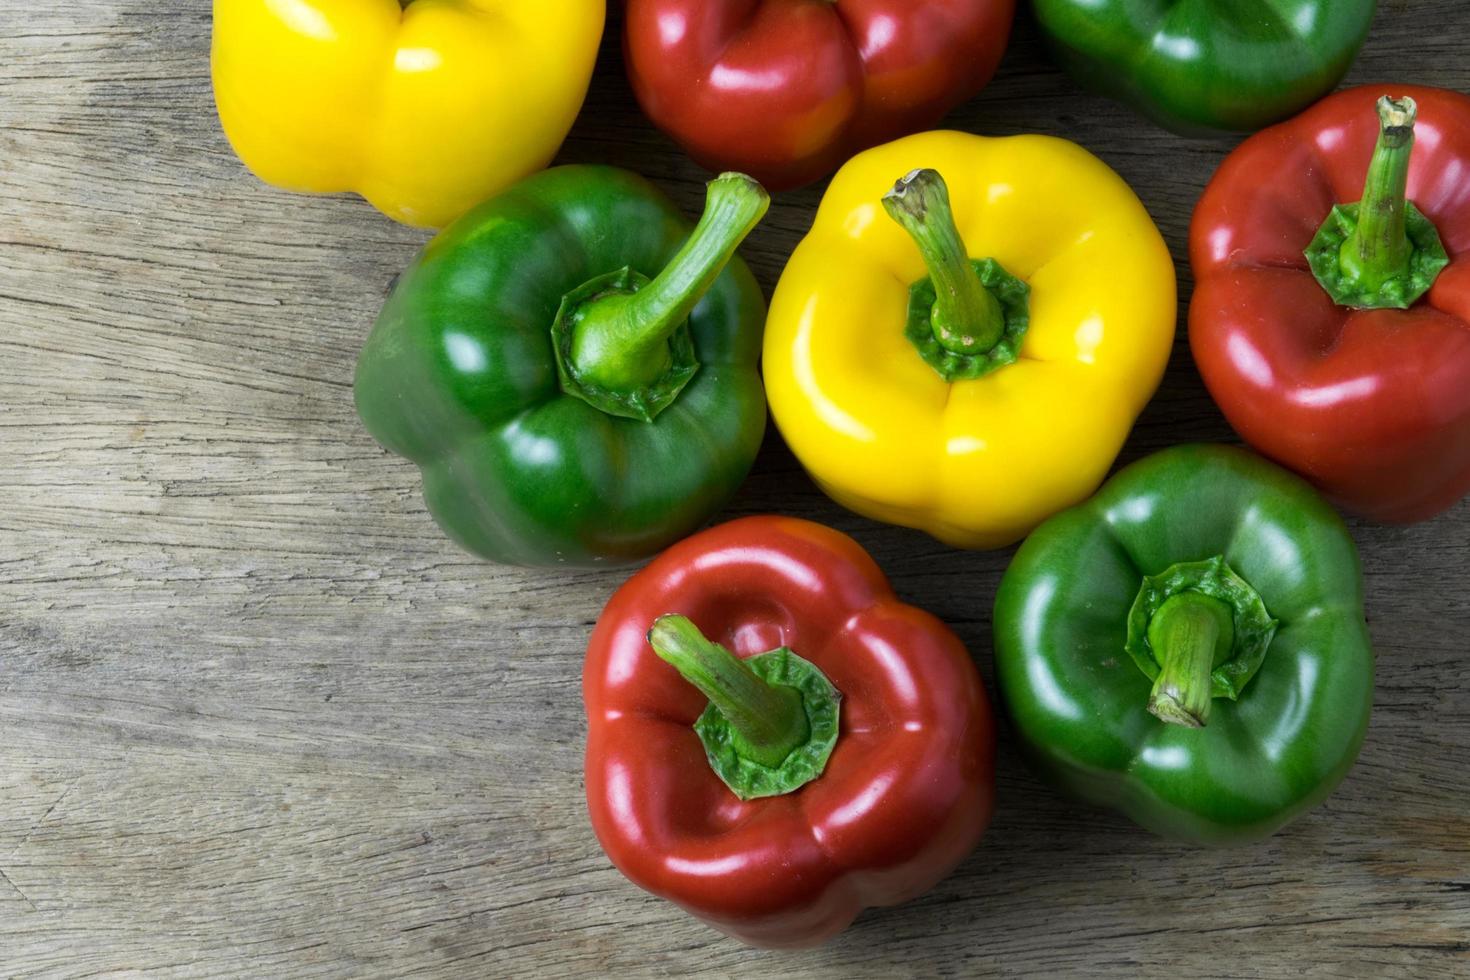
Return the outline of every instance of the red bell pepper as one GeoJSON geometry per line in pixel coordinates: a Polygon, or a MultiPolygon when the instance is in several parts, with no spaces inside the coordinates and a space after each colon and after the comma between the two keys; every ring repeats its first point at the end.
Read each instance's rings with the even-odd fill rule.
{"type": "Polygon", "coordinates": [[[1190,337],[1195,360],[1215,400],[1239,434],[1262,453],[1303,474],[1344,507],[1369,518],[1395,523],[1426,519],[1453,505],[1470,489],[1470,98],[1441,90],[1394,85],[1387,100],[1379,88],[1358,88],[1330,97],[1302,115],[1246,140],[1222,165],[1197,208],[1191,231],[1191,255],[1197,283],[1190,311],[1190,337]]]}
{"type": "Polygon", "coordinates": [[[824,177],[860,150],[933,126],[950,110],[977,93],[993,76],[1006,46],[1014,16],[1015,0],[629,0],[626,7],[625,50],[630,81],[646,114],[697,161],[713,171],[736,170],[750,174],[772,190],[790,189],[824,177]]]}
{"type": "Polygon", "coordinates": [[[931,888],[976,846],[993,810],[995,729],[980,679],[962,643],[937,618],[899,601],[873,561],[850,537],[819,525],[789,518],[753,517],[716,527],[672,547],[615,593],[592,634],[583,677],[587,716],[586,791],[593,828],[611,860],[630,880],[747,943],[775,948],[815,946],[845,928],[864,907],[898,904],[931,888]]]}

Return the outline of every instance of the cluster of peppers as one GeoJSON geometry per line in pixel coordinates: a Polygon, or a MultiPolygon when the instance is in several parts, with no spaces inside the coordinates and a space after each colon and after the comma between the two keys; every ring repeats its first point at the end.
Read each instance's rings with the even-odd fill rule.
{"type": "Polygon", "coordinates": [[[419,465],[431,514],[466,549],[520,565],[592,566],[654,560],[616,592],[592,634],[584,673],[589,813],[602,846],[627,877],[751,944],[803,947],[830,938],[867,906],[899,903],[932,887],[976,846],[994,807],[994,726],[979,676],[963,644],[938,620],[899,601],[872,560],[848,537],[807,521],[756,516],[696,533],[737,490],[762,443],[768,405],[786,442],[821,488],[850,509],[967,548],[1000,548],[1024,539],[994,602],[994,649],[1000,697],[1025,756],[1053,784],[1175,839],[1224,845],[1269,835],[1325,798],[1353,766],[1368,723],[1374,676],[1356,547],[1327,498],[1365,517],[1406,523],[1439,514],[1470,489],[1470,97],[1434,89],[1350,90],[1328,97],[1366,37],[1374,0],[1293,0],[1229,7],[1204,0],[1033,0],[1038,22],[1067,70],[1176,131],[1253,130],[1314,107],[1249,139],[1227,158],[1201,200],[1191,230],[1190,346],[1210,392],[1243,439],[1259,451],[1184,445],[1105,477],[1165,368],[1175,330],[1176,276],[1167,246],[1134,192],[1097,157],[1061,138],[922,132],[987,82],[1006,47],[1013,0],[627,0],[625,22],[629,79],[648,116],[718,176],[695,227],[653,186],[627,171],[585,165],[545,170],[584,99],[603,26],[603,0],[216,0],[213,71],[221,119],[241,158],[267,181],[306,191],[357,190],[395,219],[444,229],[401,276],[362,351],[355,388],[360,417],[379,443],[419,465]],[[838,167],[809,234],[792,255],[769,307],[736,250],[770,205],[766,190],[808,184],[838,167]]]}

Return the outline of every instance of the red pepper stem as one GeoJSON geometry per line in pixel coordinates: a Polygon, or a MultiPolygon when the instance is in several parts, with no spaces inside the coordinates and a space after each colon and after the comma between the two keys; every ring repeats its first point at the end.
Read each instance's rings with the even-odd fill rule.
{"type": "Polygon", "coordinates": [[[725,648],[707,639],[693,622],[683,616],[667,615],[657,618],[649,632],[647,640],[657,655],[676,669],[684,679],[701,691],[724,717],[743,742],[742,755],[763,766],[776,768],[811,736],[803,699],[797,689],[770,684],[755,674],[748,665],[725,648]]]}
{"type": "Polygon", "coordinates": [[[1149,643],[1161,668],[1151,692],[1147,710],[1166,723],[1195,728],[1204,727],[1208,722],[1214,695],[1212,673],[1216,666],[1229,656],[1234,641],[1233,614],[1230,606],[1218,599],[1196,592],[1185,592],[1169,598],[1155,613],[1148,630],[1149,643]]]}
{"type": "Polygon", "coordinates": [[[1343,271],[1367,290],[1377,290],[1387,282],[1409,275],[1413,251],[1406,224],[1407,185],[1409,165],[1415,141],[1416,102],[1411,98],[1394,99],[1385,95],[1377,104],[1381,127],[1376,147],[1369,166],[1364,193],[1360,203],[1356,230],[1342,243],[1341,258],[1343,271]]]}
{"type": "Polygon", "coordinates": [[[725,173],[708,184],[706,210],[688,240],[659,275],[636,293],[612,293],[596,298],[583,308],[573,334],[571,359],[579,378],[614,391],[636,391],[653,383],[671,370],[672,358],[668,342],[725,269],[741,243],[761,220],[770,206],[769,196],[759,183],[743,174],[725,173]]]}
{"type": "Polygon", "coordinates": [[[918,169],[905,176],[881,200],[888,214],[910,234],[922,254],[936,293],[931,322],[936,340],[950,352],[967,355],[984,354],[994,348],[1005,334],[1005,315],[1000,303],[979,280],[956,224],[947,187],[941,175],[933,169],[918,169]]]}

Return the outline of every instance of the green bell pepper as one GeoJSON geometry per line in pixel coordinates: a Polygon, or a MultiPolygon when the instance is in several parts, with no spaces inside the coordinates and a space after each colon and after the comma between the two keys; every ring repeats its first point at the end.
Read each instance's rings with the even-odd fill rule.
{"type": "Polygon", "coordinates": [[[1376,10],[1375,0],[1034,0],[1036,17],[1060,65],[1087,87],[1127,103],[1170,130],[1188,135],[1219,131],[1252,131],[1293,115],[1332,90],[1348,71],[1366,37],[1376,10]]]}
{"type": "Polygon", "coordinates": [[[1051,519],[1029,537],[1005,575],[996,600],[994,624],[998,686],[1025,756],[1046,779],[1088,801],[1115,808],[1156,833],[1193,842],[1225,845],[1265,837],[1326,798],[1352,767],[1366,732],[1373,695],[1373,656],[1364,618],[1361,573],[1355,545],[1337,514],[1301,480],[1242,450],[1215,446],[1184,446],[1164,451],[1122,470],[1092,500],[1051,519]]]}
{"type": "Polygon", "coordinates": [[[384,447],[421,467],[427,506],[442,528],[466,549],[489,559],[521,565],[590,565],[637,561],[692,532],[727,502],[747,474],[764,435],[765,400],[757,369],[765,312],[761,289],[734,250],[765,214],[770,198],[744,175],[725,174],[709,184],[707,210],[694,232],[666,196],[635,174],[607,167],[567,166],[536,175],[465,215],[431,241],[396,283],[359,358],[355,384],[356,406],[367,429],[384,447]]]}

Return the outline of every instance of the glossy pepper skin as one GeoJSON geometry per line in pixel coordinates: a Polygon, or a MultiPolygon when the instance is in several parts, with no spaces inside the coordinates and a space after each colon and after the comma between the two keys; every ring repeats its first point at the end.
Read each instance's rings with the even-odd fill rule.
{"type": "Polygon", "coordinates": [[[406,0],[215,0],[212,69],[217,107],[226,133],[241,160],[266,183],[304,192],[356,191],[394,220],[424,227],[440,228],[481,201],[547,165],[560,147],[585,97],[603,28],[605,0],[406,0]]]}
{"type": "Polygon", "coordinates": [[[1171,349],[1176,315],[1175,273],[1167,248],[1139,199],[1111,169],[1074,143],[1038,135],[994,139],[953,132],[932,132],[906,138],[857,156],[835,176],[808,236],[798,246],[777,287],[766,329],[764,371],[772,412],[787,443],[818,484],[838,502],[869,517],[921,529],[958,548],[999,547],[1015,542],[1048,516],[1092,494],[1106,474],[1140,411],[1156,389],[1171,349]],[[889,189],[914,168],[933,168],[948,184],[949,207],[961,240],[939,249],[975,259],[993,259],[1017,280],[994,291],[1010,297],[1004,337],[985,359],[947,354],[936,334],[922,356],[910,331],[914,286],[934,270],[910,231],[883,213],[900,193],[889,189]],[[962,376],[970,366],[987,373],[948,380],[940,369],[953,363],[962,376]]]}
{"type": "Polygon", "coordinates": [[[1033,0],[1037,20],[1061,66],[1089,88],[1129,104],[1164,127],[1189,136],[1219,131],[1249,132],[1288,117],[1333,89],[1348,71],[1367,35],[1376,10],[1376,0],[1254,0],[1248,4],[1215,0],[1033,0]]]}
{"type": "Polygon", "coordinates": [[[1265,837],[1323,800],[1352,767],[1366,731],[1373,695],[1373,657],[1364,619],[1361,574],[1355,546],[1340,519],[1303,481],[1242,450],[1214,446],[1183,446],[1161,452],[1121,471],[1091,500],[1048,521],[1025,542],[1001,583],[995,606],[996,671],[1001,697],[1028,760],[1051,783],[1087,801],[1120,810],[1141,825],[1164,836],[1205,844],[1234,844],[1265,837]],[[1254,669],[1234,674],[1234,701],[1220,689],[1222,664],[1206,659],[1196,705],[1206,716],[1203,727],[1168,722],[1151,712],[1151,681],[1129,649],[1131,613],[1146,579],[1176,566],[1221,558],[1276,623],[1254,669]]]}
{"type": "Polygon", "coordinates": [[[586,790],[593,829],[613,863],[633,882],[745,942],[766,947],[813,947],[844,929],[864,907],[898,904],[926,891],[953,869],[977,844],[993,810],[994,726],[979,676],[961,642],[937,619],[899,601],[870,557],[849,537],[819,525],[782,517],[751,517],[713,528],[676,545],[627,582],[612,598],[592,634],[583,675],[587,715],[586,790]],[[840,731],[824,772],[792,792],[743,801],[714,773],[692,725],[707,709],[707,699],[656,653],[645,636],[657,619],[672,613],[687,616],[708,637],[745,659],[784,646],[814,664],[840,693],[840,731]]]}
{"type": "Polygon", "coordinates": [[[1305,476],[1345,508],[1381,522],[1414,522],[1440,513],[1470,492],[1470,182],[1470,98],[1443,90],[1395,86],[1349,90],[1325,100],[1303,115],[1248,140],[1223,163],[1197,208],[1191,231],[1191,256],[1197,283],[1189,314],[1192,352],[1211,393],[1235,429],[1257,450],[1305,476]],[[1407,163],[1407,196],[1437,230],[1450,263],[1408,308],[1360,309],[1338,303],[1314,276],[1304,253],[1336,205],[1360,200],[1381,126],[1374,102],[1387,93],[1417,102],[1416,142],[1407,163]]]}
{"type": "Polygon", "coordinates": [[[1014,0],[628,0],[625,45],[630,80],[644,112],[698,162],[712,170],[734,169],[749,173],[774,190],[794,188],[827,176],[857,151],[933,126],[950,110],[975,95],[991,79],[1005,50],[1014,16],[1014,0]]]}
{"type": "Polygon", "coordinates": [[[432,240],[399,279],[359,357],[355,386],[357,409],[368,430],[384,447],[421,467],[428,509],[453,540],[482,557],[520,565],[592,565],[638,561],[699,527],[734,493],[752,463],[764,433],[765,405],[757,368],[764,305],[759,286],[733,249],[764,212],[769,198],[746,178],[730,175],[711,183],[709,208],[695,232],[671,202],[640,176],[607,167],[570,166],[540,173],[469,213],[432,240]],[[654,281],[631,294],[631,304],[622,277],[625,269],[654,281]],[[573,382],[602,380],[603,402],[573,382]],[[552,331],[570,323],[576,327],[556,340],[552,331]]]}

